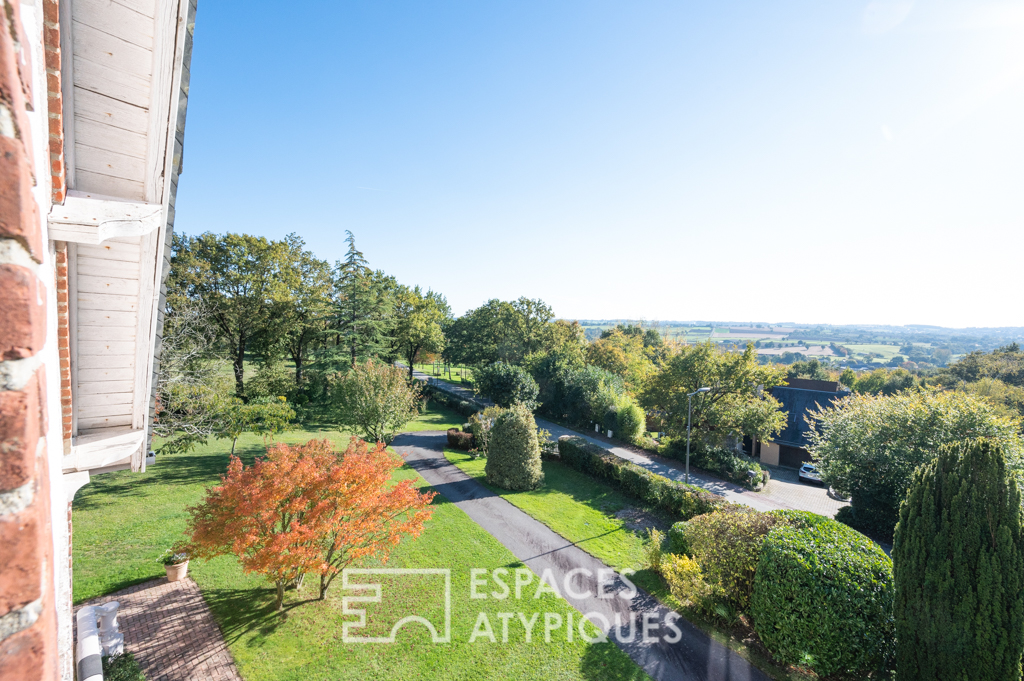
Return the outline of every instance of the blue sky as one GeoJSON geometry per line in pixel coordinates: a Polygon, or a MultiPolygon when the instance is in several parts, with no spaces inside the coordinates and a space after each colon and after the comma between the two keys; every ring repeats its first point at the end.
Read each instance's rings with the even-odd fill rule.
{"type": "Polygon", "coordinates": [[[565,318],[694,319],[983,326],[1024,325],[1021,285],[1024,247],[1024,2],[666,2],[654,0],[462,1],[269,2],[216,0],[199,4],[183,167],[175,228],[188,233],[235,231],[277,238],[296,231],[320,257],[334,261],[344,254],[344,231],[350,228],[373,267],[445,294],[458,314],[491,298],[540,297],[565,318]]]}

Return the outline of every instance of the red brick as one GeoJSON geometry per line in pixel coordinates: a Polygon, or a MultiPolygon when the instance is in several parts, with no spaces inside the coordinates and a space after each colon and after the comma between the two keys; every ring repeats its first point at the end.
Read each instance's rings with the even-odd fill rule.
{"type": "Polygon", "coordinates": [[[41,349],[45,341],[46,328],[45,305],[45,288],[33,272],[26,267],[10,264],[0,264],[0,360],[20,359],[32,356],[41,349]]]}
{"type": "Polygon", "coordinates": [[[45,23],[56,24],[59,22],[59,3],[55,0],[43,0],[43,7],[44,11],[43,15],[45,23]]]}
{"type": "Polygon", "coordinates": [[[37,262],[42,262],[43,248],[38,207],[32,195],[33,182],[28,160],[23,146],[19,140],[8,137],[0,136],[0,235],[16,239],[21,242],[37,262]]]}
{"type": "Polygon", "coordinates": [[[0,452],[4,452],[0,464],[0,491],[12,490],[25,484],[34,476],[37,443],[40,436],[41,413],[45,406],[39,402],[40,394],[38,383],[39,374],[35,374],[24,388],[18,391],[0,391],[0,452]]]}
{"type": "Polygon", "coordinates": [[[33,681],[46,678],[42,675],[46,660],[47,648],[43,630],[35,626],[27,630],[14,635],[5,640],[0,645],[0,681],[33,681]]]}
{"type": "Polygon", "coordinates": [[[0,517],[0,563],[5,567],[0,573],[0,616],[40,598],[42,594],[42,578],[45,553],[46,538],[42,532],[43,521],[39,518],[41,505],[37,501],[21,513],[0,517]]]}

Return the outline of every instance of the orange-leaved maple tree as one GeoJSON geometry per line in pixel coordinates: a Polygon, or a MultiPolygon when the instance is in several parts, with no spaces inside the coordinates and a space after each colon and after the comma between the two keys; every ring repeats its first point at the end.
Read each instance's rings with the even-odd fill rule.
{"type": "Polygon", "coordinates": [[[277,444],[269,448],[265,457],[246,468],[238,457],[232,457],[220,485],[208,489],[203,503],[189,508],[189,551],[194,557],[207,559],[229,553],[237,556],[245,572],[265,574],[277,587],[276,608],[282,608],[285,587],[306,574],[320,575],[319,597],[322,601],[335,576],[356,560],[371,556],[384,562],[404,535],[418,536],[434,510],[429,505],[436,493],[420,493],[409,479],[392,484],[393,472],[403,464],[400,458],[386,451],[381,443],[373,447],[353,437],[344,453],[336,453],[328,440],[312,440],[304,445],[277,444]]]}

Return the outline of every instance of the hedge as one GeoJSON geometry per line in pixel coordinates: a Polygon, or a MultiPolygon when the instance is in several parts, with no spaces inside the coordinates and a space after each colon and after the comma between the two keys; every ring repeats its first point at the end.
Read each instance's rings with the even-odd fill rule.
{"type": "Polygon", "coordinates": [[[610,481],[625,491],[640,499],[665,510],[682,520],[686,520],[731,505],[720,496],[696,486],[676,482],[650,472],[576,436],[563,436],[557,441],[561,460],[574,469],[610,481]]]}
{"type": "Polygon", "coordinates": [[[447,441],[449,446],[459,450],[468,451],[473,448],[473,437],[472,433],[461,432],[460,430],[452,428],[447,430],[447,441]]]}
{"type": "Polygon", "coordinates": [[[831,519],[811,514],[786,514],[790,524],[780,524],[770,531],[762,545],[750,604],[755,630],[768,650],[782,662],[810,667],[821,676],[862,678],[867,673],[881,669],[891,654],[894,635],[893,609],[894,589],[892,563],[882,550],[865,536],[831,519]]]}
{"type": "MultiPolygon", "coordinates": [[[[755,491],[767,482],[768,476],[757,461],[743,454],[724,447],[708,446],[698,443],[693,443],[690,455],[690,465],[713,474],[721,478],[744,486],[755,491]],[[752,479],[748,471],[754,471],[755,475],[752,479]]],[[[686,459],[686,438],[673,438],[665,445],[659,448],[658,453],[681,461],[686,459]]]]}

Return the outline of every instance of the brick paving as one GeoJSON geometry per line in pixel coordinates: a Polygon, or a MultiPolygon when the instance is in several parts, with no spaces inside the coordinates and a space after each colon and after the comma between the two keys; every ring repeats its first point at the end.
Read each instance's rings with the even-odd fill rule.
{"type": "Polygon", "coordinates": [[[118,621],[125,638],[125,648],[134,654],[148,681],[190,681],[194,680],[237,681],[241,679],[213,616],[194,581],[188,578],[175,582],[159,579],[131,587],[87,602],[82,605],[98,605],[115,600],[119,602],[118,621]]]}

